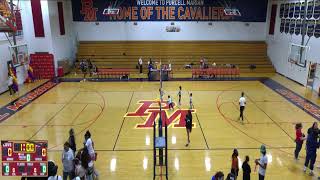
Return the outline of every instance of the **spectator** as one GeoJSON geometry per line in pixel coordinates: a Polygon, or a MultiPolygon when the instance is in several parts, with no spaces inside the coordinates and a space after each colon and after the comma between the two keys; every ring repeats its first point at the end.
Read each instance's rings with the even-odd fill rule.
{"type": "Polygon", "coordinates": [[[140,57],[138,61],[139,68],[140,72],[140,75],[143,71],[143,64],[142,57],[140,57]]]}
{"type": "Polygon", "coordinates": [[[93,65],[90,59],[87,60],[88,68],[88,69],[91,77],[92,73],[93,65]]]}
{"type": "Polygon", "coordinates": [[[261,144],[260,151],[262,155],[260,158],[261,159],[256,159],[255,162],[256,165],[259,166],[259,180],[264,180],[265,178],[266,170],[268,162],[268,159],[266,155],[266,148],[263,144],[262,146],[261,144]]]}
{"type": "Polygon", "coordinates": [[[88,66],[87,64],[83,59],[80,64],[80,69],[83,74],[83,81],[86,81],[86,77],[88,66]]]}
{"type": "Polygon", "coordinates": [[[70,147],[73,151],[73,152],[75,156],[76,150],[76,146],[74,132],[73,128],[72,127],[69,131],[69,137],[68,142],[70,146],[70,147]]]}
{"type": "Polygon", "coordinates": [[[88,164],[88,171],[90,170],[91,172],[91,170],[95,173],[93,174],[91,173],[92,177],[95,176],[99,176],[99,174],[94,168],[93,163],[96,159],[96,154],[94,150],[94,144],[91,138],[91,134],[88,130],[85,134],[85,147],[87,147],[89,156],[90,156],[90,160],[88,164]]]}
{"type": "Polygon", "coordinates": [[[233,152],[232,157],[231,172],[231,173],[235,175],[236,178],[238,175],[239,170],[238,155],[239,155],[237,149],[234,149],[233,152]]]}
{"type": "Polygon", "coordinates": [[[93,64],[91,72],[92,72],[92,75],[97,75],[98,69],[96,65],[94,64],[93,64]]]}
{"type": "Polygon", "coordinates": [[[153,69],[152,62],[151,64],[151,60],[150,58],[150,62],[148,66],[148,79],[150,82],[151,78],[151,72],[153,69]]]}
{"type": "Polygon", "coordinates": [[[295,143],[296,141],[296,146],[294,154],[295,155],[295,159],[298,160],[299,153],[301,150],[303,143],[304,139],[305,141],[305,136],[302,132],[302,125],[303,124],[299,123],[298,124],[297,123],[295,127],[296,131],[296,136],[295,143]]]}
{"type": "Polygon", "coordinates": [[[59,167],[55,165],[53,161],[49,161],[48,164],[48,180],[62,180],[61,176],[58,176],[57,174],[58,168],[59,167]]]}
{"type": "Polygon", "coordinates": [[[200,69],[204,69],[204,58],[201,58],[200,61],[200,69]]]}
{"type": "Polygon", "coordinates": [[[85,146],[81,151],[80,157],[81,165],[85,170],[86,174],[85,177],[86,175],[86,180],[92,180],[93,178],[93,171],[94,173],[93,166],[93,161],[92,161],[88,151],[88,148],[85,146]]]}
{"type": "Polygon", "coordinates": [[[13,78],[8,72],[8,87],[10,94],[11,97],[14,93],[15,95],[15,91],[13,87],[13,78]]]}
{"type": "Polygon", "coordinates": [[[227,176],[226,180],[236,180],[236,175],[232,172],[230,172],[227,176]]]}
{"type": "Polygon", "coordinates": [[[243,180],[250,180],[251,168],[249,164],[249,156],[247,156],[246,155],[245,160],[242,165],[243,173],[243,180]]]}
{"type": "Polygon", "coordinates": [[[62,154],[63,173],[63,180],[67,180],[69,176],[69,180],[71,180],[73,179],[74,167],[73,161],[74,159],[74,153],[72,149],[70,148],[70,144],[67,142],[65,142],[64,146],[64,150],[62,154]]]}
{"type": "Polygon", "coordinates": [[[85,180],[86,178],[86,171],[84,167],[82,166],[81,162],[77,157],[74,161],[75,165],[75,177],[79,177],[80,179],[81,180],[85,180]]]}
{"type": "Polygon", "coordinates": [[[303,171],[306,172],[308,165],[310,169],[310,171],[309,175],[312,176],[314,175],[313,171],[314,167],[314,164],[316,160],[317,152],[318,146],[319,148],[318,137],[319,133],[318,124],[317,122],[314,122],[312,126],[308,130],[308,134],[306,144],[306,157],[303,171]]]}
{"type": "Polygon", "coordinates": [[[212,178],[212,180],[224,180],[224,176],[223,172],[220,171],[216,173],[212,178]]]}
{"type": "Polygon", "coordinates": [[[86,131],[84,138],[85,138],[85,142],[84,143],[85,147],[87,147],[89,155],[90,155],[91,159],[95,160],[93,159],[95,159],[95,154],[93,142],[91,138],[91,134],[90,131],[86,131]]]}

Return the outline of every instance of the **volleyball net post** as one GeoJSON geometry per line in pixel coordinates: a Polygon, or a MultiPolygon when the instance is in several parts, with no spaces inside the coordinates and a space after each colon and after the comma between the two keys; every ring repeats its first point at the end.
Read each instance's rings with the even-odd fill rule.
{"type": "Polygon", "coordinates": [[[162,69],[161,59],[160,61],[160,70],[159,68],[160,81],[159,79],[160,84],[159,93],[160,99],[158,102],[160,114],[159,112],[159,118],[158,123],[154,122],[153,127],[153,140],[154,144],[153,148],[154,152],[154,175],[153,180],[157,176],[161,176],[159,177],[165,176],[167,180],[168,178],[168,158],[167,128],[167,124],[165,119],[163,124],[162,113],[163,92],[162,87],[162,73],[163,67],[162,69]],[[160,174],[157,174],[156,167],[161,167],[160,174]],[[165,165],[165,173],[162,172],[162,169],[165,165]],[[165,132],[163,137],[163,133],[163,125],[164,125],[165,132]],[[157,154],[158,151],[158,156],[157,154]]]}

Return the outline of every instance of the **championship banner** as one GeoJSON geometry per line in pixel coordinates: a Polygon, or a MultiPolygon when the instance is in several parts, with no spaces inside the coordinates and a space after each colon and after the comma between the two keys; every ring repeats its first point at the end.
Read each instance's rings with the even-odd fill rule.
{"type": "Polygon", "coordinates": [[[109,3],[113,0],[72,0],[73,21],[95,22],[104,21],[231,21],[254,22],[266,22],[266,16],[268,0],[189,0],[116,0],[118,6],[114,7],[109,3]],[[227,16],[224,12],[226,2],[232,8],[236,8],[241,12],[241,16],[227,16]],[[113,8],[120,9],[117,15],[105,15],[104,12],[108,11],[110,7],[113,8]]]}
{"type": "Polygon", "coordinates": [[[296,22],[295,30],[295,34],[298,35],[301,33],[302,21],[301,19],[297,19],[296,22]]]}
{"type": "Polygon", "coordinates": [[[314,1],[310,1],[308,2],[307,13],[307,18],[310,19],[313,17],[314,5],[314,1]]]}
{"type": "Polygon", "coordinates": [[[283,16],[284,18],[288,18],[289,12],[289,3],[288,3],[284,5],[284,9],[283,16]]]}
{"type": "Polygon", "coordinates": [[[305,11],[305,6],[308,6],[304,4],[306,3],[305,2],[301,2],[300,14],[300,18],[303,19],[304,19],[305,11]]]}
{"type": "Polygon", "coordinates": [[[295,2],[294,16],[294,18],[299,18],[300,16],[300,8],[301,4],[302,3],[298,2],[296,4],[295,2]]]}
{"type": "Polygon", "coordinates": [[[286,21],[284,27],[284,32],[287,34],[289,32],[290,26],[290,19],[286,19],[286,21]]]}
{"type": "Polygon", "coordinates": [[[289,18],[293,18],[294,17],[295,3],[290,3],[289,6],[289,18]]]}
{"type": "Polygon", "coordinates": [[[319,38],[320,36],[320,20],[317,20],[315,26],[314,36],[317,38],[319,38]]]}
{"type": "Polygon", "coordinates": [[[291,19],[290,21],[289,32],[292,36],[293,35],[295,30],[295,22],[296,20],[295,19],[291,19]]]}
{"type": "Polygon", "coordinates": [[[284,27],[286,19],[281,19],[280,28],[280,32],[283,33],[284,31],[284,27]]]}
{"type": "Polygon", "coordinates": [[[311,37],[314,35],[315,26],[315,22],[316,24],[315,20],[308,20],[307,23],[307,34],[310,38],[311,37]]]}
{"type": "Polygon", "coordinates": [[[320,0],[315,0],[314,13],[314,15],[313,15],[315,19],[318,19],[320,16],[320,0]]]}
{"type": "Polygon", "coordinates": [[[280,6],[280,10],[279,17],[282,18],[284,17],[284,8],[285,4],[281,4],[280,6]]]}

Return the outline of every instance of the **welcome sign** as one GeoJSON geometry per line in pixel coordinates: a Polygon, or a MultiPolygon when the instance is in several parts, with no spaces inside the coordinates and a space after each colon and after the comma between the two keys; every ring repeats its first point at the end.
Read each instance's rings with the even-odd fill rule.
{"type": "Polygon", "coordinates": [[[118,0],[119,4],[119,13],[116,15],[107,16],[103,13],[110,5],[110,0],[72,0],[73,18],[74,21],[86,21],[90,22],[103,21],[233,21],[256,22],[266,22],[267,0],[227,0],[223,1],[217,0],[118,0]],[[227,16],[224,13],[224,4],[226,3],[240,10],[242,16],[237,17],[227,16]]]}

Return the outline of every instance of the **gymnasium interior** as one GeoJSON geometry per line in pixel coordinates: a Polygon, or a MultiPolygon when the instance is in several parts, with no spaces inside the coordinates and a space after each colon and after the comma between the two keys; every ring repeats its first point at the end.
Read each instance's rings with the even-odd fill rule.
{"type": "Polygon", "coordinates": [[[131,179],[210,180],[260,179],[275,180],[311,180],[320,178],[320,158],[316,156],[320,143],[320,130],[317,126],[320,115],[320,0],[0,0],[0,102],[1,180],[38,180],[42,179],[57,180],[127,180],[131,179]]]}

